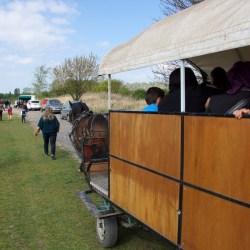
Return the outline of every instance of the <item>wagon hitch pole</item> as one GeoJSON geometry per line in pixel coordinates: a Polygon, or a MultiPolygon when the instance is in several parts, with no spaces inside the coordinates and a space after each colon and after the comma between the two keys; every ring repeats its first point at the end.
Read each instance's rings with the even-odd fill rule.
{"type": "Polygon", "coordinates": [[[106,214],[101,214],[101,211],[100,211],[89,197],[88,194],[95,192],[92,190],[88,190],[86,191],[79,191],[77,195],[81,198],[88,210],[92,215],[93,217],[97,219],[97,218],[101,219],[110,217],[122,215],[124,213],[120,212],[114,212],[106,214]]]}

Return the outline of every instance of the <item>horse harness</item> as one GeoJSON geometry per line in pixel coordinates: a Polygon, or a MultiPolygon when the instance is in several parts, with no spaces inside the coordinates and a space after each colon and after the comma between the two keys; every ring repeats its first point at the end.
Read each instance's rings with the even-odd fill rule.
{"type": "Polygon", "coordinates": [[[105,139],[109,137],[104,137],[100,134],[107,131],[98,131],[94,130],[94,125],[97,118],[101,116],[105,119],[107,119],[101,114],[94,114],[91,112],[87,112],[85,111],[79,115],[76,119],[73,124],[72,130],[70,135],[73,135],[75,131],[79,125],[80,121],[85,118],[87,119],[86,123],[82,131],[82,136],[78,138],[80,142],[81,141],[85,144],[89,142],[90,139],[105,139]]]}

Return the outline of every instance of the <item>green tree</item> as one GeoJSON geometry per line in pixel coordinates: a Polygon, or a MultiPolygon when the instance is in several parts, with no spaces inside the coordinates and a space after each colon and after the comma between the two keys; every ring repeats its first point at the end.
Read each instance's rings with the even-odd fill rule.
{"type": "Polygon", "coordinates": [[[92,53],[87,56],[76,56],[72,58],[67,58],[62,64],[58,66],[53,69],[53,73],[52,92],[59,94],[70,94],[73,100],[80,100],[83,94],[93,88],[96,83],[98,75],[98,63],[97,65],[98,57],[92,53]]]}
{"type": "Polygon", "coordinates": [[[22,94],[32,94],[32,89],[30,87],[27,87],[23,88],[22,94]]]}
{"type": "Polygon", "coordinates": [[[18,96],[19,94],[20,96],[20,88],[15,88],[14,91],[14,95],[18,96]]]}
{"type": "Polygon", "coordinates": [[[36,68],[35,72],[34,73],[34,79],[32,84],[33,86],[33,90],[34,94],[38,97],[40,97],[42,96],[42,92],[46,91],[48,88],[49,83],[48,81],[48,77],[49,79],[51,69],[50,68],[45,66],[46,65],[42,65],[42,66],[36,68]]]}
{"type": "MultiPolygon", "coordinates": [[[[127,93],[124,95],[128,95],[128,92],[130,92],[124,85],[123,81],[115,79],[112,79],[111,82],[111,92],[114,93],[121,93],[119,94],[127,93]]],[[[105,80],[96,85],[93,89],[94,92],[108,92],[108,80],[105,80]]]]}

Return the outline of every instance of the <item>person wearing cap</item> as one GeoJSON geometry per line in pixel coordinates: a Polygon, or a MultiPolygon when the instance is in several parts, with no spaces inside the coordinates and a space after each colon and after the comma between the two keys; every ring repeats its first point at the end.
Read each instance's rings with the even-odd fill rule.
{"type": "Polygon", "coordinates": [[[51,154],[50,155],[52,160],[55,160],[56,144],[57,133],[58,133],[60,128],[60,124],[58,120],[54,114],[53,113],[52,109],[49,107],[47,107],[44,112],[38,123],[38,126],[35,132],[35,136],[37,136],[41,130],[43,134],[44,146],[44,150],[45,156],[49,156],[49,142],[50,144],[50,150],[51,154]]]}

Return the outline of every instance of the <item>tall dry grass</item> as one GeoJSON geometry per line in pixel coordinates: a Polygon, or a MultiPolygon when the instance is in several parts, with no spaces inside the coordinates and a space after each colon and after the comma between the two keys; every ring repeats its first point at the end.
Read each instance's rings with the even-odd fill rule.
{"type": "MultiPolygon", "coordinates": [[[[142,110],[143,107],[146,106],[145,100],[137,100],[131,97],[119,95],[120,94],[112,94],[111,97],[111,109],[114,110],[142,110]]],[[[101,93],[86,93],[82,96],[82,100],[86,103],[93,112],[107,112],[108,110],[108,95],[105,91],[101,93]]],[[[61,96],[56,99],[58,99],[63,103],[64,103],[69,100],[70,100],[71,102],[72,98],[70,95],[64,95],[66,96],[61,96]]]]}

